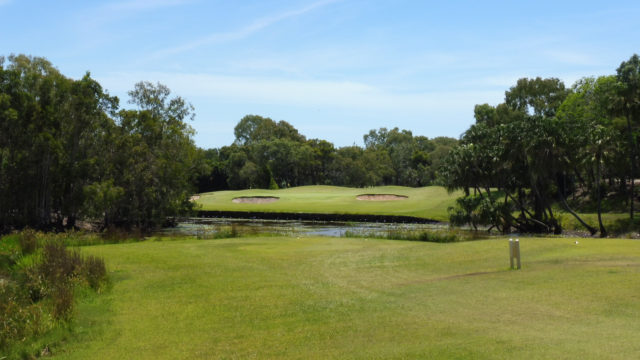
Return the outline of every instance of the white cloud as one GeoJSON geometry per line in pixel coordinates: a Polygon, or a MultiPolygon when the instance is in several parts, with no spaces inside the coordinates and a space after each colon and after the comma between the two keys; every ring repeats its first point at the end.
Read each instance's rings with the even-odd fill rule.
{"type": "Polygon", "coordinates": [[[322,0],[298,9],[286,11],[272,16],[259,19],[252,23],[244,27],[234,31],[214,33],[207,36],[196,39],[177,46],[161,50],[152,55],[152,57],[160,57],[185,52],[206,45],[226,42],[243,39],[268,27],[281,21],[299,16],[321,7],[337,2],[338,0],[322,0]]]}

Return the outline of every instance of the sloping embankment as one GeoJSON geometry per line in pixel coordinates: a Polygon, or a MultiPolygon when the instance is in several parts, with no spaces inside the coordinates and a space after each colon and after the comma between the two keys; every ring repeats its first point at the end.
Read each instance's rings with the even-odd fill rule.
{"type": "Polygon", "coordinates": [[[336,214],[314,213],[267,212],[228,211],[218,211],[202,210],[197,212],[197,217],[210,218],[233,218],[254,219],[277,220],[293,220],[314,221],[371,222],[405,223],[426,224],[436,224],[441,222],[435,220],[408,216],[386,215],[354,214],[336,214]]]}

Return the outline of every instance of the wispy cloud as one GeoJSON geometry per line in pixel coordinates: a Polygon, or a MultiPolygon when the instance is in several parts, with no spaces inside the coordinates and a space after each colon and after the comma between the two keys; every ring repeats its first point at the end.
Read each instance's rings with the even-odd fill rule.
{"type": "Polygon", "coordinates": [[[425,111],[441,111],[455,107],[466,106],[472,111],[473,105],[479,102],[495,102],[502,98],[504,92],[495,90],[485,91],[481,90],[400,92],[356,81],[295,80],[202,74],[185,74],[149,72],[150,73],[120,73],[98,79],[107,89],[121,93],[133,87],[133,79],[151,79],[165,84],[177,94],[190,98],[207,98],[213,101],[221,101],[246,104],[253,103],[286,106],[302,106],[318,108],[339,108],[360,111],[384,110],[399,113],[419,113],[425,111]]]}
{"type": "Polygon", "coordinates": [[[0,6],[6,5],[12,2],[12,0],[0,0],[0,6]]]}
{"type": "Polygon", "coordinates": [[[161,50],[153,54],[152,57],[161,57],[174,54],[181,53],[207,45],[238,40],[245,38],[261,30],[284,20],[296,17],[312,11],[316,9],[341,0],[322,0],[310,4],[301,8],[287,11],[271,16],[259,19],[249,25],[234,31],[214,33],[185,43],[177,46],[161,50]]]}

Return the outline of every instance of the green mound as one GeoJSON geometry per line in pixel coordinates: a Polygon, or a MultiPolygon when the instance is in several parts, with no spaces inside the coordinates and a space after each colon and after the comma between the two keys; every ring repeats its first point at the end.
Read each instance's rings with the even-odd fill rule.
{"type": "Polygon", "coordinates": [[[201,210],[230,211],[294,212],[340,214],[358,214],[411,216],[443,221],[448,221],[447,208],[453,205],[459,193],[448,194],[444,188],[436,186],[417,188],[390,186],[367,188],[365,195],[362,188],[351,188],[331,186],[302,186],[302,187],[274,190],[257,189],[233,191],[223,191],[199,194],[199,198],[194,201],[201,206],[201,210]],[[278,197],[278,201],[267,203],[234,203],[233,199],[247,197],[278,197]],[[403,201],[366,201],[358,200],[359,195],[379,196],[384,195],[394,195],[403,201]]]}

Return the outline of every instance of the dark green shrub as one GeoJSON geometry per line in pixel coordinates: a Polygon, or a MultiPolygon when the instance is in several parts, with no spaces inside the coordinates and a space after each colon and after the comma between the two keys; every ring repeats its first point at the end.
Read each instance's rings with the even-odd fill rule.
{"type": "Polygon", "coordinates": [[[448,243],[460,241],[458,237],[455,233],[435,232],[423,231],[425,232],[420,233],[418,237],[418,241],[423,241],[441,243],[448,243]]]}
{"type": "Polygon", "coordinates": [[[43,334],[60,325],[59,321],[69,321],[73,315],[75,286],[85,284],[96,290],[108,280],[104,261],[100,258],[93,256],[82,257],[78,251],[68,249],[65,245],[78,239],[78,233],[52,234],[40,234],[29,230],[23,233],[14,235],[13,246],[8,246],[6,241],[1,243],[0,254],[0,326],[0,360],[7,358],[33,358],[48,355],[48,347],[45,352],[40,346],[35,353],[31,343],[43,334]]]}
{"type": "Polygon", "coordinates": [[[31,304],[25,295],[24,291],[14,283],[3,278],[0,282],[0,350],[6,349],[13,343],[38,334],[42,331],[42,312],[40,307],[35,304],[31,304]]]}
{"type": "Polygon", "coordinates": [[[39,266],[39,272],[48,282],[55,284],[58,282],[78,276],[81,272],[83,263],[82,258],[77,251],[71,251],[67,250],[63,243],[55,242],[49,242],[44,245],[43,250],[42,261],[39,266]]]}
{"type": "Polygon", "coordinates": [[[279,187],[273,177],[271,175],[269,183],[269,189],[272,190],[278,190],[279,188],[279,187]]]}
{"type": "Polygon", "coordinates": [[[73,308],[74,299],[72,286],[69,281],[59,281],[55,286],[51,294],[51,299],[53,306],[52,313],[53,317],[57,320],[69,320],[71,316],[73,308]]]}
{"type": "Polygon", "coordinates": [[[90,255],[85,258],[84,263],[84,275],[90,287],[95,290],[99,290],[99,289],[104,282],[106,282],[107,277],[107,273],[105,264],[103,259],[90,255]]]}
{"type": "Polygon", "coordinates": [[[20,247],[22,254],[26,255],[31,254],[37,249],[37,234],[34,230],[26,229],[21,232],[18,237],[20,247]]]}
{"type": "Polygon", "coordinates": [[[22,274],[20,274],[19,281],[22,285],[30,299],[31,303],[36,303],[40,301],[46,297],[49,294],[47,282],[41,275],[39,271],[39,267],[35,266],[28,268],[24,269],[22,274]]]}
{"type": "Polygon", "coordinates": [[[0,275],[8,273],[11,267],[15,264],[18,257],[18,255],[14,254],[12,254],[0,253],[0,275]]]}
{"type": "Polygon", "coordinates": [[[621,235],[628,234],[640,231],[640,219],[636,218],[632,220],[628,218],[623,218],[621,219],[617,219],[605,225],[610,233],[616,235],[621,235]]]}

